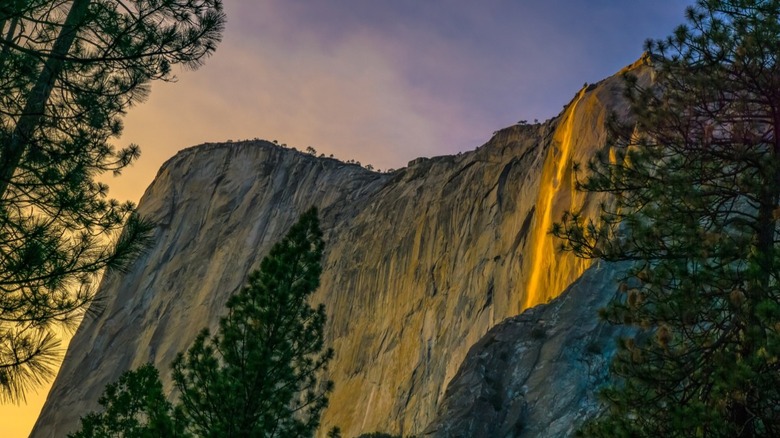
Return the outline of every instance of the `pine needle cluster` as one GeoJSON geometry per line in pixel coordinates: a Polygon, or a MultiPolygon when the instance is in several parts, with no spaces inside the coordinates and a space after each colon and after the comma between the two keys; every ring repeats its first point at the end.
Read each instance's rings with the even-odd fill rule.
{"type": "Polygon", "coordinates": [[[334,351],[324,347],[325,310],[323,304],[312,308],[308,299],[319,285],[323,242],[316,209],[305,212],[282,240],[274,245],[257,270],[249,276],[248,284],[227,301],[227,315],[221,319],[217,333],[213,336],[204,328],[186,353],[180,353],[172,365],[172,378],[178,394],[176,405],[165,402],[156,370],[150,365],[125,373],[118,384],[109,385],[100,401],[104,411],[90,414],[82,419],[82,428],[72,438],[128,437],[143,436],[226,437],[294,437],[313,436],[334,384],[323,377],[334,351]],[[154,435],[165,427],[166,434],[154,435]]]}
{"type": "Polygon", "coordinates": [[[197,67],[217,47],[224,24],[221,0],[3,0],[0,4],[0,402],[24,400],[25,390],[47,379],[58,356],[59,332],[77,324],[95,297],[96,286],[106,269],[121,269],[144,248],[152,225],[135,215],[135,206],[108,198],[108,187],[96,179],[106,172],[118,174],[140,156],[138,145],[117,149],[110,142],[122,133],[122,117],[131,106],[144,100],[152,80],[173,80],[172,66],[197,67]]]}
{"type": "Polygon", "coordinates": [[[653,85],[643,85],[629,75],[626,84],[632,119],[613,122],[609,144],[588,165],[589,174],[580,187],[587,191],[612,194],[597,220],[588,220],[576,212],[567,213],[553,231],[563,239],[563,248],[584,257],[634,262],[620,284],[620,293],[602,313],[609,322],[636,327],[636,336],[621,340],[611,369],[614,382],[601,392],[607,408],[603,416],[587,424],[582,433],[587,436],[621,437],[780,437],[780,261],[777,244],[780,192],[780,38],[780,0],[701,0],[687,10],[687,25],[679,27],[668,39],[647,43],[655,75],[653,85]]]}

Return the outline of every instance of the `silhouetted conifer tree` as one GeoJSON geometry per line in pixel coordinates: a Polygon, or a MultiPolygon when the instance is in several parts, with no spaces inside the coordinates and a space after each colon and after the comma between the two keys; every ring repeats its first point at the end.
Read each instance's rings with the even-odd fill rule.
{"type": "Polygon", "coordinates": [[[122,133],[121,118],[129,107],[147,97],[152,79],[170,80],[174,64],[195,68],[216,48],[224,23],[221,0],[71,0],[1,0],[0,5],[0,401],[24,399],[24,389],[49,377],[59,341],[51,326],[77,322],[93,298],[96,284],[105,268],[120,268],[141,249],[150,226],[133,215],[134,205],[107,199],[107,186],[94,179],[103,172],[120,172],[140,155],[136,145],[116,151],[108,141],[122,133]]]}
{"type": "Polygon", "coordinates": [[[611,370],[615,381],[601,393],[608,407],[603,416],[585,425],[583,435],[611,437],[780,437],[780,299],[777,236],[780,190],[780,1],[745,0],[737,1],[700,0],[687,11],[688,25],[679,27],[669,39],[647,42],[655,72],[654,86],[642,87],[630,76],[626,87],[634,118],[630,124],[614,124],[611,142],[589,165],[590,174],[582,186],[586,191],[613,194],[597,223],[570,212],[552,231],[565,239],[564,248],[585,257],[634,262],[620,286],[621,293],[603,312],[608,321],[637,327],[637,336],[621,340],[611,370]]]}
{"type": "Polygon", "coordinates": [[[321,412],[327,404],[327,395],[333,384],[320,378],[332,356],[332,350],[323,348],[323,332],[326,317],[323,304],[313,309],[307,301],[319,285],[323,242],[316,211],[312,209],[305,213],[261,263],[260,269],[250,275],[248,285],[228,300],[228,314],[221,321],[218,333],[210,338],[207,330],[200,334],[186,354],[181,354],[173,364],[173,377],[180,394],[179,403],[193,433],[202,437],[237,437],[242,436],[293,437],[310,436],[317,429],[321,412]]]}
{"type": "Polygon", "coordinates": [[[92,413],[82,418],[82,426],[81,431],[68,435],[69,438],[110,438],[119,436],[127,438],[185,437],[184,424],[181,417],[175,415],[171,404],[165,398],[157,369],[150,363],[135,370],[124,373],[116,383],[109,384],[98,402],[103,408],[102,413],[92,413]]]}
{"type": "MultiPolygon", "coordinates": [[[[166,427],[180,436],[184,431],[196,437],[294,437],[312,436],[319,424],[321,412],[327,405],[332,382],[322,379],[333,352],[323,346],[323,332],[326,319],[324,306],[310,307],[309,298],[319,285],[323,244],[316,209],[309,209],[262,261],[259,270],[250,274],[248,285],[228,300],[226,316],[221,319],[217,334],[211,337],[207,330],[202,331],[185,354],[180,354],[172,365],[174,382],[179,394],[175,410],[159,403],[157,373],[144,368],[126,373],[117,385],[109,385],[101,400],[105,413],[91,414],[82,419],[82,429],[74,438],[113,436],[165,436],[169,435],[138,435],[137,431],[148,432],[166,427]],[[145,386],[135,383],[144,378],[145,386]],[[101,435],[106,430],[113,435],[101,435]]],[[[340,434],[336,427],[332,433],[340,434]]]]}
{"type": "Polygon", "coordinates": [[[51,326],[77,322],[93,298],[96,283],[105,268],[120,268],[140,250],[150,226],[133,215],[134,206],[107,199],[107,185],[95,181],[96,176],[109,171],[118,173],[140,155],[136,145],[116,151],[108,142],[122,132],[121,118],[129,107],[147,97],[150,80],[172,78],[171,67],[177,64],[196,68],[218,43],[224,22],[221,0],[76,0],[68,1],[36,0],[2,0],[0,10],[0,401],[24,399],[24,389],[49,377],[59,341],[51,326]]]}

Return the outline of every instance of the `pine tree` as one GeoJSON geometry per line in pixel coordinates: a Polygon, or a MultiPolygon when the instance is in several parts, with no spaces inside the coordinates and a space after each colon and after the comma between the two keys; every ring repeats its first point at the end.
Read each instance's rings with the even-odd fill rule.
{"type": "Polygon", "coordinates": [[[115,384],[108,384],[98,403],[104,408],[101,413],[92,413],[82,418],[82,428],[78,432],[68,435],[68,438],[105,438],[116,437],[133,438],[182,437],[186,436],[183,429],[184,424],[182,418],[174,413],[172,405],[165,398],[157,369],[151,364],[147,364],[137,369],[124,373],[115,384]]]}
{"type": "Polygon", "coordinates": [[[139,156],[138,146],[132,145],[116,151],[109,141],[122,133],[122,118],[128,108],[148,96],[150,80],[173,80],[172,65],[195,68],[216,48],[224,23],[221,0],[1,0],[0,5],[0,401],[24,400],[24,390],[50,376],[58,343],[53,326],[73,325],[85,312],[94,296],[95,286],[105,269],[121,268],[141,250],[151,225],[135,216],[132,203],[120,203],[107,197],[107,186],[94,178],[105,172],[119,173],[139,156]]]}
{"type": "MultiPolygon", "coordinates": [[[[71,438],[179,436],[212,437],[295,437],[312,436],[319,424],[320,414],[327,404],[332,382],[324,380],[322,375],[334,353],[323,346],[323,331],[326,318],[323,305],[312,308],[307,301],[319,284],[323,243],[316,208],[305,212],[281,241],[274,245],[257,270],[250,274],[248,284],[228,300],[226,316],[221,319],[217,334],[212,337],[207,330],[202,331],[185,354],[179,354],[172,366],[173,379],[179,394],[174,410],[164,399],[158,373],[151,364],[124,374],[117,384],[109,384],[100,402],[105,412],[90,414],[82,418],[82,429],[71,438]]],[[[340,436],[340,430],[334,427],[328,435],[340,436]]]]}
{"type": "Polygon", "coordinates": [[[221,320],[218,333],[211,338],[206,330],[200,334],[186,354],[180,354],[173,364],[173,378],[180,393],[179,404],[193,434],[200,437],[294,437],[311,436],[318,426],[321,412],[327,404],[327,395],[332,387],[331,381],[322,381],[322,374],[332,356],[332,350],[323,348],[323,330],[326,318],[323,304],[313,309],[307,302],[319,284],[323,243],[315,208],[303,214],[284,239],[272,248],[258,270],[250,274],[248,285],[228,300],[226,316],[221,320]]]}
{"type": "Polygon", "coordinates": [[[777,221],[780,216],[780,91],[780,0],[701,0],[687,11],[688,26],[681,26],[667,39],[647,43],[655,73],[654,85],[645,87],[629,76],[626,89],[633,117],[630,123],[615,123],[608,146],[588,165],[590,173],[581,186],[588,191],[612,194],[598,221],[591,221],[576,212],[567,214],[552,232],[565,239],[563,247],[584,257],[633,262],[620,283],[621,294],[610,303],[603,316],[614,323],[635,326],[637,335],[621,341],[611,368],[613,383],[601,392],[608,410],[582,430],[585,436],[624,437],[735,437],[780,436],[780,299],[778,281],[777,221]]]}

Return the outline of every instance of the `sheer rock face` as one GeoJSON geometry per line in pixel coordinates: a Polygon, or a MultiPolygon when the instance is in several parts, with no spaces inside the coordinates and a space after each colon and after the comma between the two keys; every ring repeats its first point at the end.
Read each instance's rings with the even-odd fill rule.
{"type": "Polygon", "coordinates": [[[628,329],[607,324],[599,320],[597,313],[617,292],[615,280],[619,265],[597,264],[589,269],[555,300],[528,310],[495,326],[470,350],[460,369],[448,387],[436,418],[422,436],[447,438],[464,437],[540,437],[573,437],[578,426],[599,411],[596,390],[607,378],[609,361],[616,351],[616,337],[629,335],[628,329]]]}
{"type": "MultiPolygon", "coordinates": [[[[498,131],[488,143],[469,153],[418,160],[391,174],[380,174],[330,159],[320,159],[263,142],[210,144],[184,150],[165,163],[139,204],[139,211],[158,223],[151,247],[125,273],[109,275],[100,287],[101,311],[79,327],[34,430],[32,437],[61,436],[78,427],[78,417],[95,408],[104,387],[126,370],[150,361],[159,367],[167,388],[171,388],[168,369],[177,352],[185,350],[203,326],[215,329],[227,298],[242,286],[247,275],[304,210],[313,205],[319,207],[326,244],[321,285],[314,299],[325,304],[328,313],[327,340],[336,353],[329,372],[336,385],[321,430],[338,424],[348,437],[371,431],[418,434],[434,419],[446,388],[470,348],[497,323],[527,308],[554,298],[588,267],[570,255],[556,254],[547,234],[551,221],[576,204],[595,209],[599,201],[573,194],[572,161],[585,162],[605,140],[604,124],[609,111],[625,112],[620,77],[613,77],[583,89],[558,117],[539,125],[515,126],[498,131]]],[[[639,63],[630,68],[646,79],[650,69],[639,63]]]]}

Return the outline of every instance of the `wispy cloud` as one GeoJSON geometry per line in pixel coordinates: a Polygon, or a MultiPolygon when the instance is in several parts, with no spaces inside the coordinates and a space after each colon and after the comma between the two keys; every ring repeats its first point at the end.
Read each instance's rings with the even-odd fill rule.
{"type": "Polygon", "coordinates": [[[554,116],[584,81],[596,81],[638,58],[644,37],[665,35],[682,14],[682,5],[677,0],[635,0],[629,5],[608,0],[579,1],[519,2],[511,0],[427,2],[413,0],[324,2],[235,0],[226,4],[229,21],[225,41],[203,69],[182,74],[179,84],[155,84],[150,101],[130,111],[121,143],[138,142],[145,153],[138,165],[116,181],[110,181],[114,197],[136,200],[163,161],[182,148],[203,142],[260,137],[305,149],[309,144],[324,153],[372,164],[378,168],[399,167],[415,157],[453,153],[474,148],[488,139],[492,131],[522,119],[544,119],[554,116]]]}

